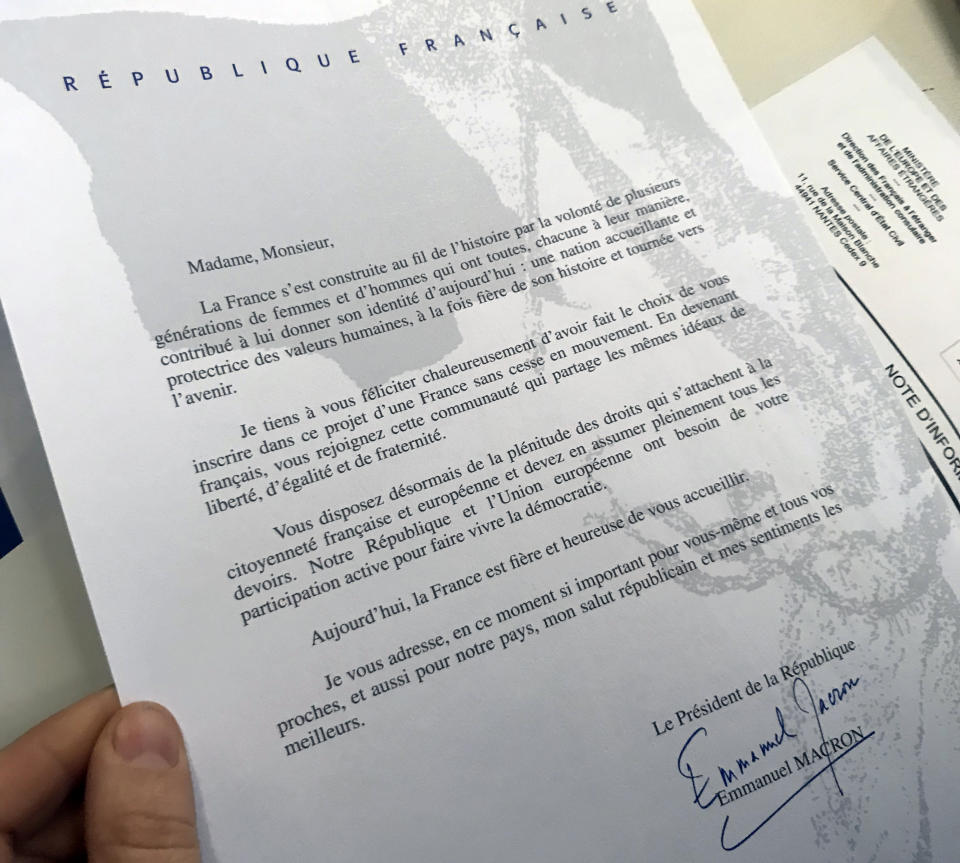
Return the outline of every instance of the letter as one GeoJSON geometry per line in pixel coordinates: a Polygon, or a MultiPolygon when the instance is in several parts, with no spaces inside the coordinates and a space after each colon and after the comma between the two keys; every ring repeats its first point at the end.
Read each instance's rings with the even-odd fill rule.
{"type": "MultiPolygon", "coordinates": [[[[486,4],[483,9],[391,3],[333,20],[323,4],[290,4],[267,21],[161,14],[0,17],[4,173],[0,299],[46,449],[4,463],[3,489],[19,517],[26,470],[49,463],[121,697],[158,699],[177,715],[186,743],[138,768],[149,783],[192,770],[204,858],[228,861],[753,861],[951,858],[953,780],[959,773],[960,612],[958,518],[908,425],[926,405],[925,447],[941,472],[958,456],[957,436],[901,357],[879,360],[804,222],[812,207],[787,200],[766,144],[689,2],[486,4]],[[676,234],[689,212],[703,233],[676,234]]],[[[789,126],[800,147],[834,96],[853,100],[807,167],[818,198],[842,185],[829,156],[848,174],[906,244],[898,248],[861,201],[846,208],[873,239],[863,245],[894,273],[894,252],[956,256],[953,203],[960,199],[958,139],[939,121],[937,144],[885,117],[909,86],[867,87],[886,67],[875,43],[859,75],[830,75],[789,126]]],[[[79,633],[76,603],[7,603],[1,637],[9,665],[79,633]]],[[[19,566],[63,562],[25,528],[23,545],[2,558],[4,586],[19,566]]],[[[149,740],[148,730],[89,720],[108,756],[149,740]]],[[[926,345],[940,375],[950,378],[949,308],[926,345]]],[[[25,704],[56,680],[23,672],[3,677],[25,704]]],[[[919,306],[957,280],[927,284],[922,270],[901,291],[919,306]]],[[[27,400],[5,400],[1,433],[27,400]]],[[[2,369],[16,369],[10,346],[0,338],[2,369]]]]}

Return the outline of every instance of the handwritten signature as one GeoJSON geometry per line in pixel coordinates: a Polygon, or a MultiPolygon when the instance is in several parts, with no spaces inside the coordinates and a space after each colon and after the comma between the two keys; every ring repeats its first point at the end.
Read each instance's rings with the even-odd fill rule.
{"type": "MultiPolygon", "coordinates": [[[[860,683],[860,678],[851,678],[840,687],[833,688],[826,697],[817,698],[803,678],[797,678],[793,684],[792,696],[797,707],[801,712],[814,717],[820,744],[804,752],[801,757],[793,756],[798,769],[817,765],[822,759],[826,763],[807,776],[803,782],[757,825],[738,840],[727,839],[730,816],[725,816],[721,827],[720,844],[725,851],[734,851],[752,838],[820,776],[829,772],[839,795],[844,795],[836,770],[835,765],[876,734],[875,730],[865,734],[858,729],[847,732],[839,738],[829,738],[824,730],[821,717],[844,700],[860,683]]],[[[798,734],[787,729],[780,707],[776,709],[777,729],[771,737],[759,743],[744,757],[736,757],[736,768],[718,767],[723,786],[711,793],[710,788],[711,778],[691,765],[696,740],[709,736],[706,728],[700,726],[690,734],[680,751],[677,761],[678,773],[689,783],[693,793],[693,802],[700,810],[707,810],[716,804],[725,805],[725,789],[729,784],[745,774],[750,766],[764,759],[767,755],[776,752],[790,740],[798,738],[798,734]]],[[[788,762],[781,778],[793,771],[788,762]]]]}
{"type": "Polygon", "coordinates": [[[797,734],[787,731],[781,710],[778,706],[775,711],[778,724],[778,728],[772,738],[762,741],[744,757],[736,757],[736,770],[731,770],[722,766],[717,767],[725,788],[746,773],[747,769],[781,747],[787,739],[796,738],[797,734]]]}

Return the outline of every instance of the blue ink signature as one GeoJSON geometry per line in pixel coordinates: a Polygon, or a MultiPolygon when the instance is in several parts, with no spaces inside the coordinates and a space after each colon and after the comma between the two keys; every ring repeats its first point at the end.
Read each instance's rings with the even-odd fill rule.
{"type": "MultiPolygon", "coordinates": [[[[835,765],[877,733],[872,730],[837,755],[835,751],[826,753],[827,764],[811,775],[753,829],[738,841],[728,844],[726,835],[731,816],[725,816],[721,829],[720,843],[723,850],[731,852],[739,848],[755,835],[820,776],[829,771],[839,794],[844,794],[836,773],[835,765]]],[[[799,677],[794,681],[792,694],[796,705],[801,712],[814,715],[822,747],[827,748],[828,740],[824,732],[820,716],[837,704],[855,687],[860,683],[860,678],[851,679],[840,688],[832,690],[827,699],[816,699],[806,681],[799,677]]],[[[710,779],[695,771],[686,757],[687,750],[700,735],[709,736],[705,727],[698,727],[688,738],[681,749],[677,761],[677,768],[680,775],[690,782],[693,793],[693,803],[702,810],[707,810],[719,800],[721,791],[706,796],[710,779]]],[[[773,741],[766,741],[760,746],[775,748],[783,744],[787,738],[794,738],[798,735],[786,731],[781,711],[776,710],[779,726],[779,730],[773,741]]],[[[721,767],[721,776],[726,784],[731,773],[725,775],[721,767]]]]}
{"type": "Polygon", "coordinates": [[[761,741],[756,748],[751,750],[748,758],[736,758],[737,771],[727,769],[722,766],[717,766],[725,788],[731,782],[744,775],[748,767],[764,758],[771,752],[782,746],[786,739],[796,738],[797,734],[787,731],[781,710],[778,706],[775,711],[778,723],[778,730],[772,739],[761,741]],[[756,755],[759,749],[760,755],[756,755]]]}
{"type": "MultiPolygon", "coordinates": [[[[820,715],[827,713],[831,707],[837,706],[846,696],[852,689],[859,685],[860,681],[859,677],[849,679],[843,683],[841,687],[833,687],[827,697],[827,702],[821,697],[818,702],[818,711],[820,715]]],[[[794,682],[794,696],[796,700],[796,684],[802,681],[799,679],[794,682]]]]}

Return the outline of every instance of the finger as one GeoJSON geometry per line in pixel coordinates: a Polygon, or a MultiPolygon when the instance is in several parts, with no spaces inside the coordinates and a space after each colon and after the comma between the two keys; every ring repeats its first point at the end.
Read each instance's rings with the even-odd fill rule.
{"type": "Polygon", "coordinates": [[[36,858],[44,860],[68,860],[78,856],[83,848],[84,823],[82,806],[78,802],[65,807],[54,816],[52,820],[31,836],[14,843],[15,854],[13,860],[18,863],[23,859],[36,858]]]}
{"type": "Polygon", "coordinates": [[[83,775],[96,741],[111,715],[117,712],[119,704],[115,690],[111,687],[87,697],[39,724],[0,752],[0,834],[30,835],[50,818],[83,775]]]}
{"type": "Polygon", "coordinates": [[[86,839],[89,863],[200,863],[191,779],[181,732],[172,715],[159,705],[141,703],[125,707],[107,724],[95,746],[88,773],[86,796],[86,839]]]}

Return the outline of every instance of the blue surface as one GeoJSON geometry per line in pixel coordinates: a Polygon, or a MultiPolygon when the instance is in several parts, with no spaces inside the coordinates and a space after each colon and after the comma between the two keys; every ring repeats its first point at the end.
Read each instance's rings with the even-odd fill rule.
{"type": "Polygon", "coordinates": [[[0,491],[0,558],[6,555],[22,542],[22,537],[18,529],[8,506],[3,495],[2,491],[0,491]]]}

